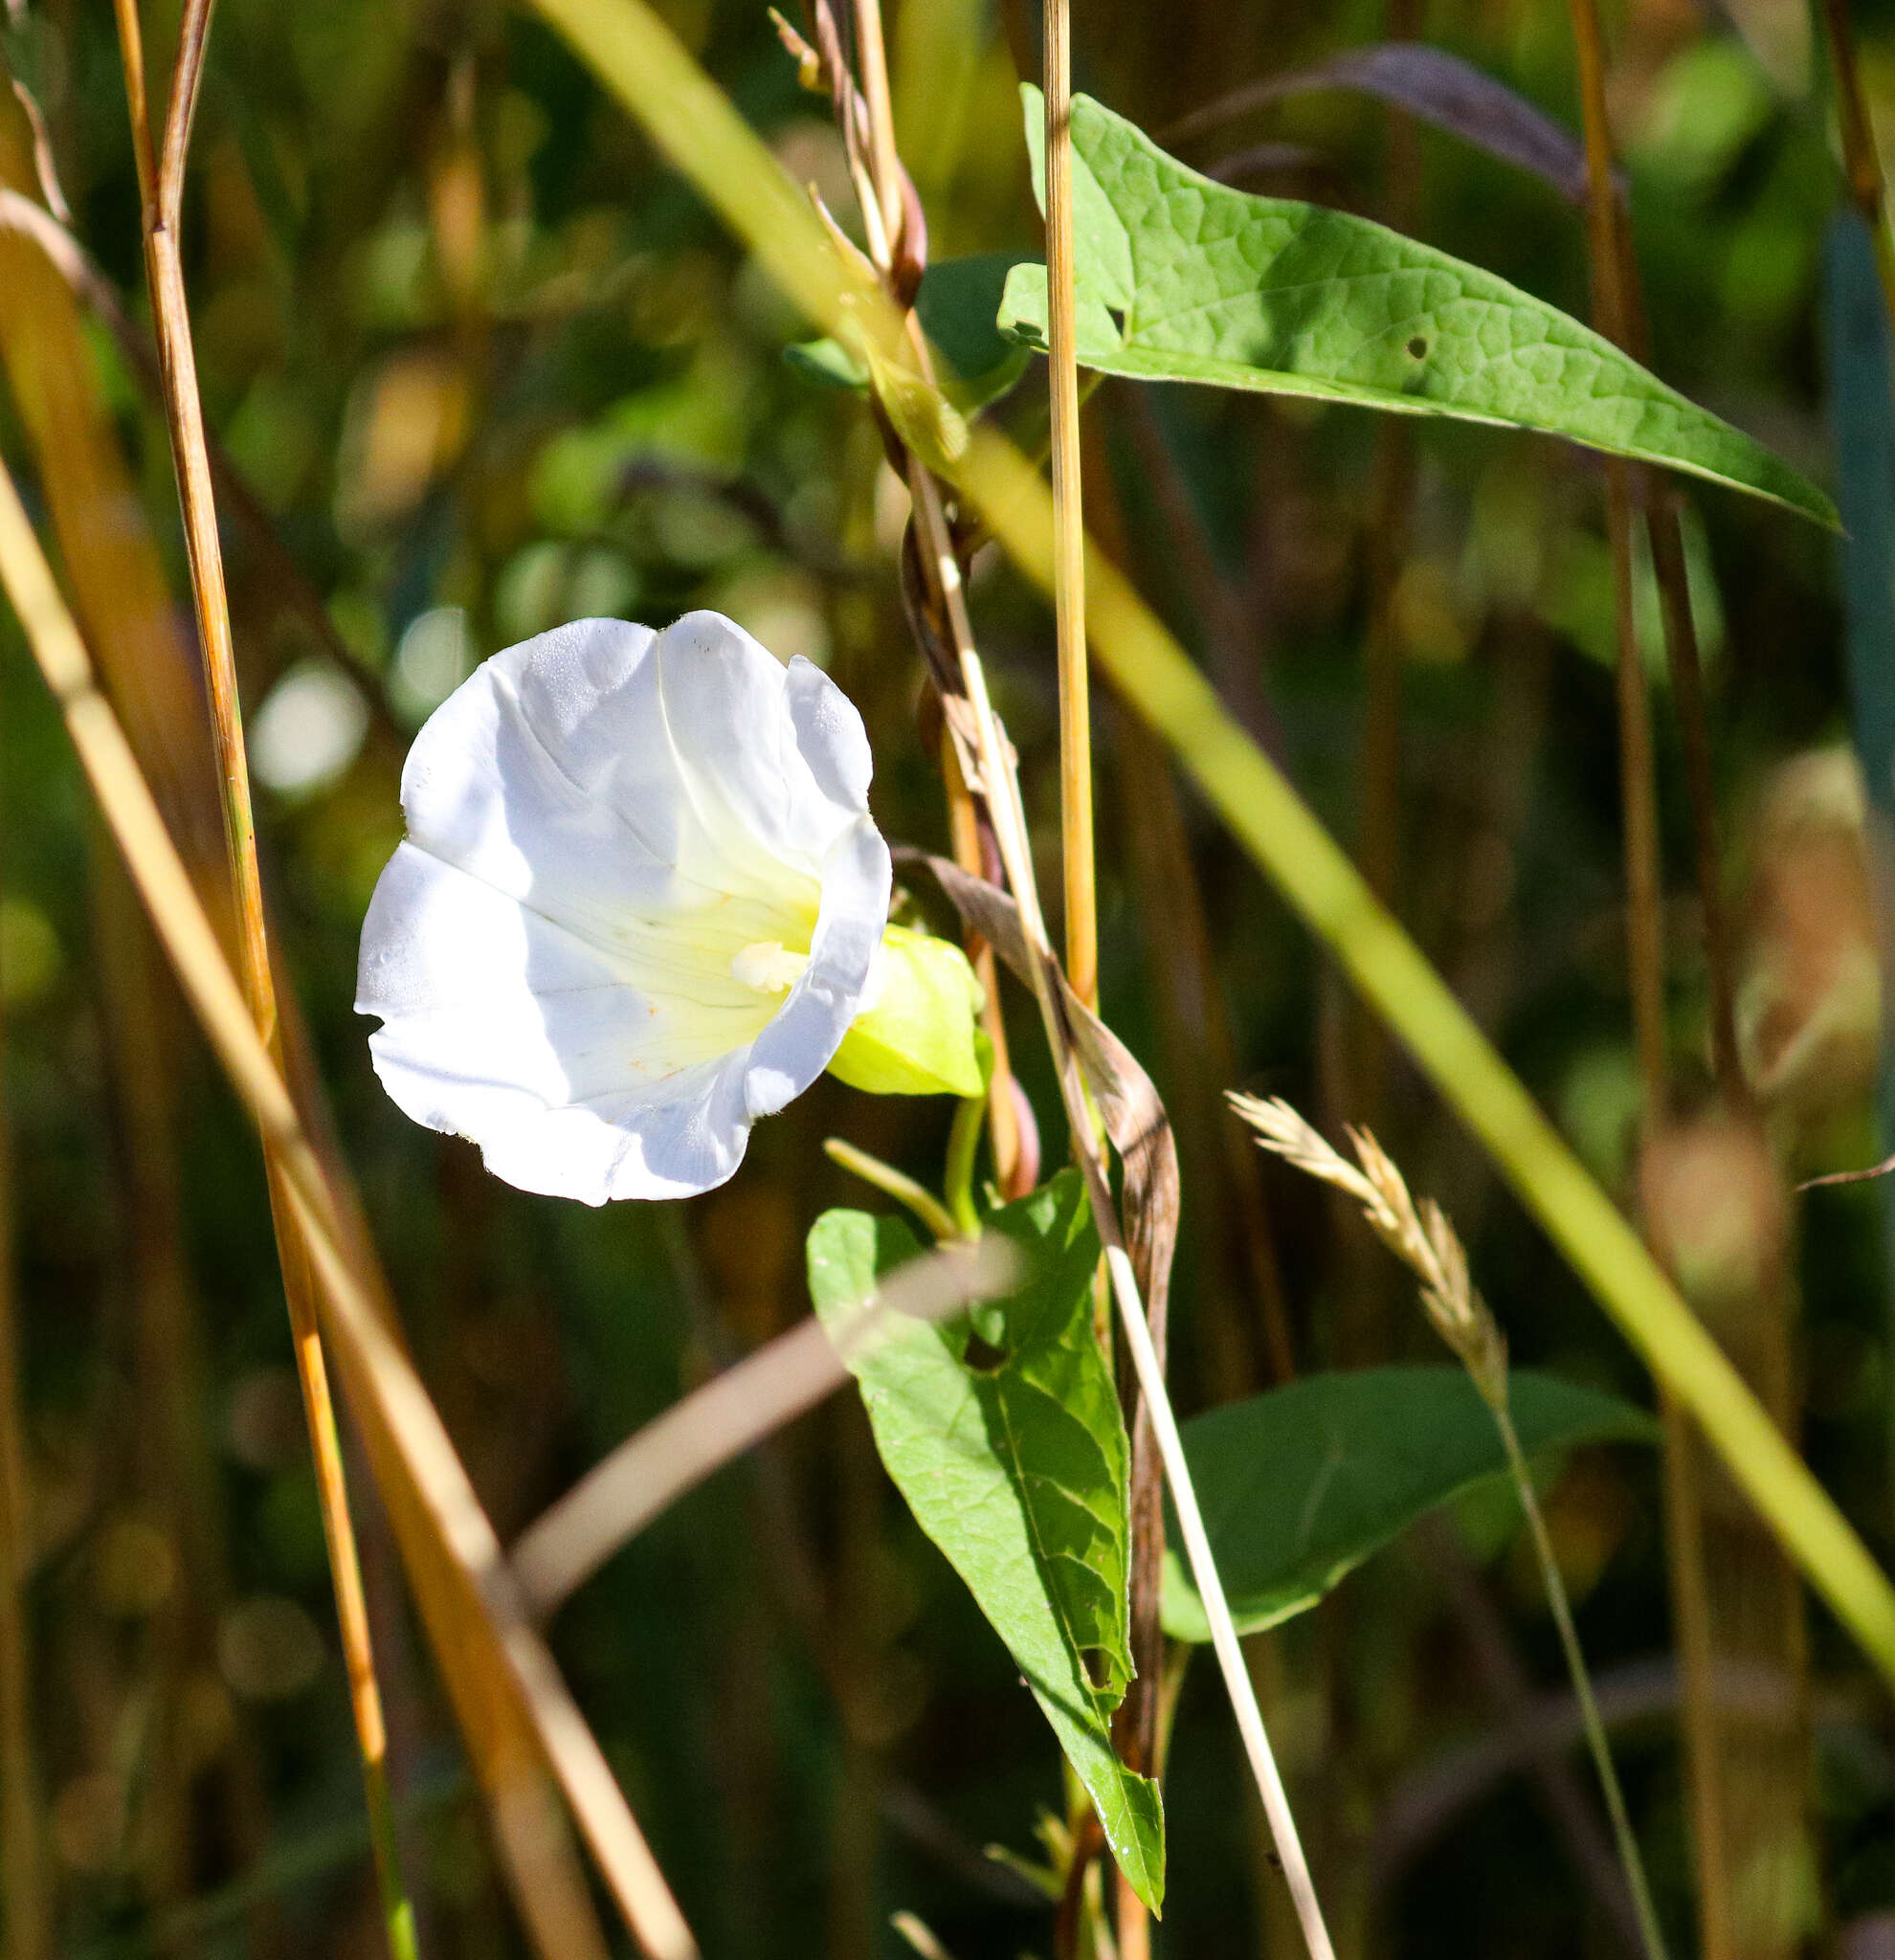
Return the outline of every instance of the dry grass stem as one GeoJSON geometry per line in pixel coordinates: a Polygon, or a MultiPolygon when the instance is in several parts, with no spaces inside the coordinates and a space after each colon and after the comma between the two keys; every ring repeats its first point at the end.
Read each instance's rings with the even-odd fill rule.
{"type": "Polygon", "coordinates": [[[1085,546],[1076,338],[1069,0],[1045,0],[1042,52],[1051,453],[1055,541],[1054,599],[1059,715],[1060,801],[1067,978],[1087,1007],[1099,1004],[1090,710],[1085,622],[1085,546]]]}
{"type": "MultiPolygon", "coordinates": [[[[231,874],[236,900],[240,970],[251,1016],[269,1053],[280,1063],[278,1008],[268,943],[221,545],[180,252],[179,229],[190,136],[204,67],[212,0],[186,0],[160,158],[154,181],[145,122],[144,56],[135,0],[120,0],[118,18],[125,80],[139,152],[146,265],[208,692],[231,874]]],[[[418,1960],[414,1915],[402,1880],[387,1766],[387,1733],[371,1646],[366,1598],[305,1248],[291,1225],[287,1178],[266,1137],[265,1161],[301,1394],[315,1461],[325,1545],[331,1569],[389,1945],[394,1960],[418,1960]]]]}
{"type": "Polygon", "coordinates": [[[351,1243],[346,1222],[118,722],[94,681],[89,658],[8,474],[0,467],[0,578],[62,714],[89,783],[197,1018],[282,1172],[287,1204],[322,1287],[319,1295],[398,1540],[493,1814],[517,1901],[546,1960],[604,1950],[598,1936],[574,1944],[591,1911],[535,1789],[542,1763],[551,1768],[636,1940],[658,1960],[683,1960],[697,1949],[595,1743],[528,1621],[493,1533],[428,1396],[341,1248],[351,1243]]]}
{"type": "MultiPolygon", "coordinates": [[[[0,187],[0,231],[12,232],[35,244],[77,299],[105,329],[147,398],[163,412],[166,395],[162,365],[150,338],[134,323],[118,289],[55,212],[11,187],[0,187]]],[[[266,507],[223,445],[207,429],[205,438],[212,477],[224,511],[240,529],[259,578],[276,605],[294,618],[315,644],[345,669],[352,658],[323,601],[282,541],[266,507]]],[[[384,719],[390,735],[396,731],[384,702],[370,701],[370,712],[384,719]]]]}
{"type": "Polygon", "coordinates": [[[615,1449],[523,1533],[513,1547],[509,1561],[530,1612],[545,1621],[613,1555],[683,1494],[826,1397],[848,1379],[847,1362],[892,1315],[934,1321],[1006,1292],[1016,1267],[1006,1241],[991,1237],[925,1256],[900,1270],[845,1328],[834,1334],[808,1318],[686,1395],[615,1449]]]}

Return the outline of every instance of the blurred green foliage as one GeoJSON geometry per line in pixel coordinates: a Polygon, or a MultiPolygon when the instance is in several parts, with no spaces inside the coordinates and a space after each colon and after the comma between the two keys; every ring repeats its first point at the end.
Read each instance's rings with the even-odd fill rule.
{"type": "MultiPolygon", "coordinates": [[[[503,1538],[705,1373],[807,1308],[799,1247],[815,1215],[860,1195],[820,1153],[836,1132],[923,1176],[939,1167],[948,1105],[865,1098],[828,1081],[760,1129],[730,1187],[664,1213],[526,1198],[487,1180],[467,1148],[405,1124],[375,1084],[351,1009],[357,928],[399,832],[407,735],[472,665],[496,648],[592,611],[662,621],[697,605],[737,617],[779,655],[808,654],[860,705],[878,759],[875,805],[892,836],[946,841],[919,667],[901,611],[899,489],[858,401],[811,385],[781,357],[808,330],[531,16],[460,0],[427,6],[224,0],[198,127],[184,246],[211,426],[240,466],[327,617],[319,629],[241,529],[229,540],[244,697],[259,749],[265,880],[340,1133],[358,1170],[420,1370],[503,1538]]],[[[128,903],[10,620],[0,629],[0,1000],[38,1558],[32,1588],[38,1741],[70,1953],[155,1951],[168,1915],[256,1867],[287,1873],[275,1913],[226,1916],[197,1949],[222,1954],[370,1950],[358,1782],[260,1170],[239,1119],[147,955],[147,973],[106,958],[128,903]],[[161,1135],[135,1138],[114,987],[145,990],[164,1032],[161,1135]],[[170,1348],[148,1340],[152,1288],[175,1287],[185,1332],[170,1348]],[[165,1396],[190,1397],[191,1454],[156,1419],[165,1396]]],[[[1398,910],[1589,1162],[1625,1191],[1637,1102],[1623,969],[1610,589],[1595,466],[1544,439],[1435,425],[1414,430],[1413,490],[1399,536],[1376,533],[1380,435],[1367,415],[1319,405],[1109,384],[1089,409],[1095,496],[1114,503],[1128,568],[1345,838],[1357,835],[1365,642],[1377,548],[1393,551],[1387,620],[1404,668],[1398,910]]],[[[907,1906],[968,1956],[1047,1950],[1048,1910],[986,1845],[1033,1856],[1036,1812],[1064,1810],[1058,1756],[1003,1647],[893,1494],[858,1405],[838,1397],[648,1529],[567,1609],[555,1649],[709,1955],[899,1951],[888,1915],[907,1906]]],[[[1812,526],[1715,490],[1692,493],[1693,595],[1711,665],[1711,729],[1742,923],[1745,1029],[1793,1176],[1878,1156],[1872,1112],[1877,947],[1847,731],[1834,546],[1812,526]]],[[[1504,1729],[1435,1540],[1404,1539],[1272,1637],[1268,1704],[1325,1890],[1370,1928],[1376,1951],[1601,1950],[1614,1937],[1547,1815],[1515,1777],[1483,1783],[1423,1831],[1460,1744],[1504,1729]]],[[[1742,20],[1640,0],[1611,19],[1613,106],[1629,173],[1655,369],[1821,482],[1830,482],[1817,315],[1818,256],[1838,182],[1800,9],[1756,0],[1742,20]]],[[[1240,1080],[1326,1119],[1369,1114],[1419,1190],[1437,1193],[1464,1236],[1517,1357],[1642,1399],[1639,1370],[1489,1172],[1395,1059],[1383,1078],[1308,943],[1200,811],[1185,830],[1240,1080]]],[[[1186,1159],[1171,1372],[1186,1411],[1262,1384],[1260,1303],[1223,1208],[1228,1142],[1204,1031],[1171,1007],[1182,941],[1136,834],[1149,819],[1109,709],[1100,719],[1103,1000],[1177,1116],[1186,1159]]],[[[1587,308],[1581,223],[1546,187],[1438,132],[1415,134],[1412,176],[1389,184],[1390,114],[1347,94],[1309,95],[1174,145],[1193,164],[1387,216],[1582,317],[1587,308]]],[[[1038,21],[1018,0],[893,0],[894,93],[935,256],[1034,249],[1016,86],[1038,21]]],[[[1801,1432],[1813,1464],[1884,1559],[1889,1374],[1878,1197],[1861,1187],[1812,1194],[1794,1232],[1801,1432]]],[[[1163,140],[1186,113],[1245,80],[1390,32],[1381,8],[1197,0],[1078,11],[1081,85],[1163,140]]],[[[143,316],[137,195],[106,11],[49,5],[9,31],[6,55],[42,109],[76,231],[143,316]]],[[[522,1951],[422,1643],[379,1627],[429,1953],[522,1951]]],[[[1170,1823],[1165,1952],[1257,1951],[1273,1880],[1258,1861],[1237,1754],[1209,1669],[1193,1669],[1179,1706],[1165,1806],[1170,1823]]],[[[1644,1683],[1670,1645],[1661,1503],[1650,1452],[1583,1451],[1549,1496],[1594,1665],[1608,1684],[1644,1683]]],[[[1813,1783],[1827,1906],[1839,1919],[1895,1908],[1895,1754],[1860,1661],[1819,1620],[1813,1783]]],[[[1354,1367],[1429,1353],[1399,1281],[1312,1190],[1275,1169],[1263,1186],[1300,1365],[1354,1367]]],[[[760,6],[675,0],[664,10],[799,180],[845,212],[847,170],[760,6]]],[[[1051,635],[1038,604],[983,557],[972,592],[1049,866],[1058,848],[1051,635]]],[[[1571,124],[1577,119],[1566,11],[1549,0],[1440,0],[1426,33],[1571,124]]],[[[1668,1002],[1687,1097],[1704,1090],[1705,991],[1687,820],[1662,660],[1653,657],[1672,956],[1668,1002]]],[[[1620,1739],[1634,1806],[1670,1925],[1690,1920],[1686,1799],[1674,1722],[1659,1707],[1620,1739]]],[[[164,428],[103,333],[91,344],[181,610],[188,604],[164,428]]],[[[1557,1693],[1557,1650],[1507,1516],[1464,1522],[1531,1681],[1557,1693]]],[[[1016,1058],[1052,1164],[1063,1153],[1030,1004],[1009,991],[1016,1058]]],[[[1862,18],[1873,106],[1895,135],[1895,20],[1862,18]]],[[[1044,399],[1030,369],[1001,413],[1029,426],[1044,399]]]]}

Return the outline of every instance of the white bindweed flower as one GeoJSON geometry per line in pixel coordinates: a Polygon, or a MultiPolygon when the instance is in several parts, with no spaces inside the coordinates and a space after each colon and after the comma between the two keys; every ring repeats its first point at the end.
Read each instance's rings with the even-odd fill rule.
{"type": "Polygon", "coordinates": [[[476,1141],[490,1170],[522,1189],[587,1200],[684,1196],[722,1184],[741,1162],[752,1121],[780,1109],[829,1067],[868,1088],[976,1091],[970,979],[958,950],[887,929],[891,858],[866,807],[872,757],[858,710],[820,670],[799,657],[786,668],[727,618],[701,611],[664,630],[596,618],[560,627],[490,658],[436,710],[414,741],[401,782],[408,835],[380,879],[364,925],[356,1008],[384,1021],[369,1040],[377,1074],[398,1106],[419,1123],[476,1141]],[[884,1051],[920,1020],[924,1064],[902,1079],[884,1051]]]}

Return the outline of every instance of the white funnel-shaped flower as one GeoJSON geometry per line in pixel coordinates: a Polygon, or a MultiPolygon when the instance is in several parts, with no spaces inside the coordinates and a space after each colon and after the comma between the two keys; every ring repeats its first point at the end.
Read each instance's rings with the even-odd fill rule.
{"type": "Polygon", "coordinates": [[[781,1108],[825,1070],[866,1000],[890,898],[890,856],[866,809],[872,757],[857,709],[820,670],[799,657],[786,668],[727,618],[701,611],[663,631],[600,618],[566,625],[490,658],[432,716],[410,751],[401,785],[408,835],[380,878],[363,931],[356,1008],[384,1021],[369,1040],[376,1071],[391,1097],[416,1122],[476,1141],[490,1170],[521,1189],[589,1201],[682,1196],[725,1182],[742,1160],[751,1121],[781,1108]]]}

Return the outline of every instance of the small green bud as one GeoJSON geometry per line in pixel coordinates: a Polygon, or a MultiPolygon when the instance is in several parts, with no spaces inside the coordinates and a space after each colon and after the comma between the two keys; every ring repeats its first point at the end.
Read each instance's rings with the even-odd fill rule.
{"type": "Polygon", "coordinates": [[[982,1003],[981,990],[962,950],[950,942],[891,924],[884,931],[878,966],[879,995],[874,1006],[857,1017],[830,1063],[828,1071],[849,1085],[871,1093],[971,1097],[982,1094],[983,1080],[976,1050],[977,1016],[982,1003]]]}

